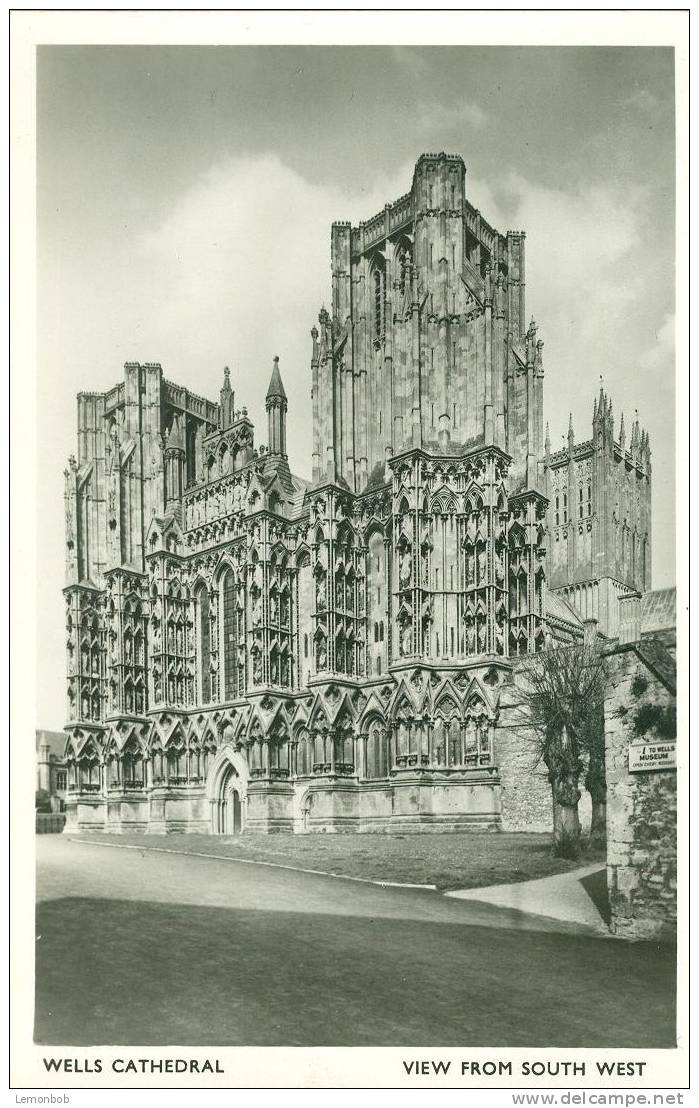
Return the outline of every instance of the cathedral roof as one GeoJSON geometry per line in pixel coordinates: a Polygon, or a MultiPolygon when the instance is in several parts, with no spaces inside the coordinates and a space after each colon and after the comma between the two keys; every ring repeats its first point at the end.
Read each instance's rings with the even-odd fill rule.
{"type": "Polygon", "coordinates": [[[385,464],[379,460],[373,468],[366,485],[364,492],[374,491],[385,486],[387,483],[385,475],[385,464]]]}
{"type": "Polygon", "coordinates": [[[664,589],[646,592],[643,596],[641,602],[641,632],[646,633],[676,628],[676,587],[664,589]]]}
{"type": "Polygon", "coordinates": [[[561,594],[547,590],[546,595],[546,614],[548,618],[564,623],[574,625],[582,630],[583,626],[582,620],[574,608],[561,594]]]}

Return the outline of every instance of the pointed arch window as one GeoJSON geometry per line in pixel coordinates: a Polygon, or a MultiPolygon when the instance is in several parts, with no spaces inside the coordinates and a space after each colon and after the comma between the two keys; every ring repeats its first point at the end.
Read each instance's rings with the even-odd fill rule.
{"type": "Polygon", "coordinates": [[[385,335],[386,295],[386,282],[385,265],[382,258],[377,258],[374,264],[372,275],[372,310],[373,336],[375,341],[381,341],[385,335]]]}
{"type": "Polygon", "coordinates": [[[224,700],[234,700],[238,694],[237,651],[239,638],[238,629],[237,592],[235,576],[233,570],[229,569],[225,573],[222,580],[222,609],[223,617],[222,624],[223,646],[224,686],[224,700]]]}
{"type": "Polygon", "coordinates": [[[196,595],[197,625],[197,635],[200,697],[203,704],[209,703],[211,699],[211,685],[210,662],[211,653],[210,634],[210,605],[208,591],[206,586],[201,586],[196,595]]]}

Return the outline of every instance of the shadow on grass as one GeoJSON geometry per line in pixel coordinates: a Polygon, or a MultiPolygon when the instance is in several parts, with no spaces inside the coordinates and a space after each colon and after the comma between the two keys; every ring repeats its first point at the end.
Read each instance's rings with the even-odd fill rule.
{"type": "Polygon", "coordinates": [[[346,916],[315,913],[213,908],[165,903],[70,898],[41,903],[37,910],[36,1042],[81,1045],[307,1045],[551,1047],[669,1047],[674,1045],[674,954],[655,945],[602,941],[577,935],[515,931],[411,919],[346,916]]]}

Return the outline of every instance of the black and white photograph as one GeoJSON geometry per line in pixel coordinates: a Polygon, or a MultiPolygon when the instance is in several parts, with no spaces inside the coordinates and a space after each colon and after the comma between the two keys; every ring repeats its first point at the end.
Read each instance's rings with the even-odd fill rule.
{"type": "MultiPolygon", "coordinates": [[[[605,11],[594,14],[601,35],[539,44],[476,31],[475,13],[435,13],[439,38],[395,43],[377,13],[347,13],[343,37],[314,12],[288,39],[268,40],[275,13],[259,14],[260,38],[198,12],[172,37],[156,11],[141,39],[136,12],[107,29],[103,12],[71,39],[73,13],[34,13],[33,100],[21,106],[35,127],[34,179],[14,202],[15,256],[30,221],[35,233],[35,301],[14,281],[33,361],[11,358],[15,396],[13,466],[12,542],[17,561],[22,527],[36,518],[36,548],[14,575],[34,596],[31,618],[15,603],[11,653],[15,766],[13,848],[36,884],[16,949],[33,961],[17,1086],[238,1085],[229,1048],[358,1048],[400,1048],[366,1082],[350,1060],[303,1078],[270,1058],[246,1084],[422,1085],[443,1085],[676,1087],[684,1084],[686,772],[686,646],[686,428],[685,301],[677,228],[685,225],[686,13],[628,12],[606,42],[605,11]],[[25,426],[34,455],[25,475],[18,434],[25,426]],[[20,640],[37,660],[20,675],[20,640]]],[[[531,16],[557,37],[554,13],[531,16]]]]}

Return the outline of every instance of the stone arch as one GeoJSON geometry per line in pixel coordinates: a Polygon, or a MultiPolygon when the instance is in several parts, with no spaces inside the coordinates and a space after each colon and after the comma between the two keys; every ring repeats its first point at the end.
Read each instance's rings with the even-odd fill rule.
{"type": "Polygon", "coordinates": [[[235,834],[244,831],[246,820],[248,782],[248,767],[244,756],[229,746],[224,746],[217,753],[208,770],[206,785],[206,795],[210,810],[210,826],[212,834],[235,834]]]}

